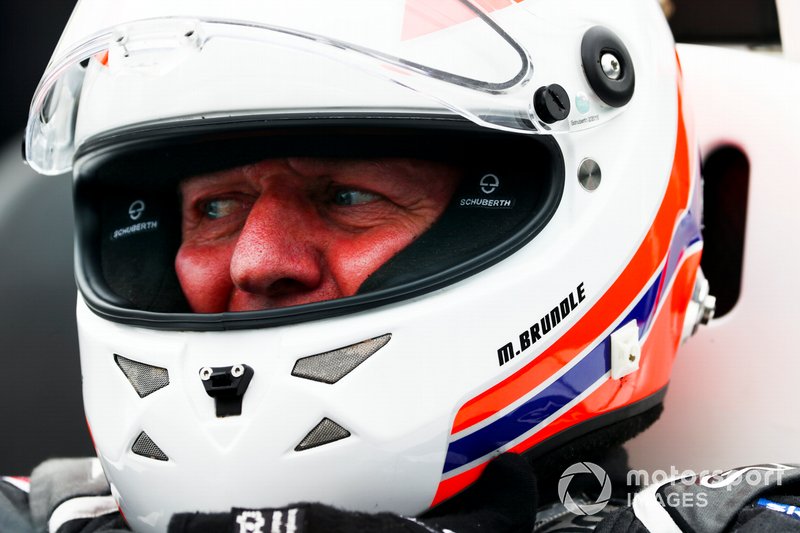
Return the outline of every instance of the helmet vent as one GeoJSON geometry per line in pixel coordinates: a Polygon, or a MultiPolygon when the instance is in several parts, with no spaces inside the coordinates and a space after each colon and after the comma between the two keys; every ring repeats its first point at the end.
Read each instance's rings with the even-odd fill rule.
{"type": "Polygon", "coordinates": [[[294,451],[301,451],[316,447],[346,438],[350,436],[350,432],[328,418],[325,418],[317,424],[296,447],[294,451]]]}
{"type": "Polygon", "coordinates": [[[131,448],[132,452],[141,456],[162,461],[169,461],[168,457],[164,453],[143,430],[137,438],[131,448]]]}
{"type": "Polygon", "coordinates": [[[292,371],[293,376],[330,384],[336,383],[388,343],[391,338],[391,334],[386,334],[375,338],[334,350],[298,359],[292,371]]]}
{"type": "Polygon", "coordinates": [[[169,375],[167,369],[149,365],[131,360],[117,354],[114,357],[117,364],[138,394],[141,399],[156,391],[169,385],[169,375]]]}

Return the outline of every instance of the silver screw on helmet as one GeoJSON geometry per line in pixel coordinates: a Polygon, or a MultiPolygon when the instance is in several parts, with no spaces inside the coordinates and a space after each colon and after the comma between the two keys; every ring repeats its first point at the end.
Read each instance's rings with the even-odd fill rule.
{"type": "Polygon", "coordinates": [[[618,80],[622,75],[621,65],[618,58],[613,54],[607,52],[602,55],[600,61],[604,73],[610,80],[618,80]]]}

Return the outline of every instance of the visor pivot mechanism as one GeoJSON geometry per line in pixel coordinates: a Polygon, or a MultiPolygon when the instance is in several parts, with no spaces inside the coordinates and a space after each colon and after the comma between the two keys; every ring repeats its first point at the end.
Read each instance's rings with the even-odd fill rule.
{"type": "Polygon", "coordinates": [[[206,393],[215,400],[216,414],[218,418],[241,415],[243,398],[245,393],[254,374],[254,370],[246,365],[241,364],[227,367],[204,367],[200,369],[199,374],[206,393]]]}
{"type": "Polygon", "coordinates": [[[606,104],[615,108],[619,108],[627,104],[633,97],[635,86],[635,73],[632,60],[626,46],[618,36],[605,27],[599,26],[594,26],[585,33],[581,43],[581,56],[584,72],[590,85],[600,99],[606,104]]]}

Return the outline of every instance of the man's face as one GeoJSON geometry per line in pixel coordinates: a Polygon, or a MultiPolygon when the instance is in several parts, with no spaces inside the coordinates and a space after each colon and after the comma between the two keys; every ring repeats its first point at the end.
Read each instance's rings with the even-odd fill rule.
{"type": "Polygon", "coordinates": [[[444,211],[458,183],[460,172],[447,164],[401,158],[354,160],[306,158],[271,159],[271,160],[186,179],[181,183],[182,205],[182,243],[174,262],[179,281],[193,311],[200,313],[255,310],[311,303],[354,295],[366,278],[430,227],[444,211]]]}

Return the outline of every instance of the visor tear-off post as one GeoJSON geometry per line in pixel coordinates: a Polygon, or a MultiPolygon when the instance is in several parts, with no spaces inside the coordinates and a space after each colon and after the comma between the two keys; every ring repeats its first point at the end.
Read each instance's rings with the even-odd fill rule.
{"type": "Polygon", "coordinates": [[[245,393],[254,374],[254,370],[246,365],[241,364],[227,367],[202,367],[199,372],[201,380],[207,394],[215,400],[216,414],[218,418],[241,415],[243,398],[245,393]]]}

